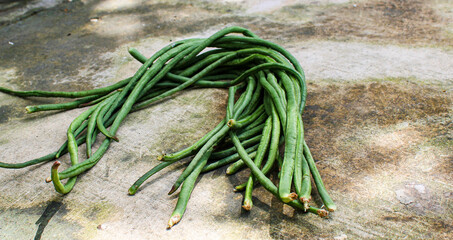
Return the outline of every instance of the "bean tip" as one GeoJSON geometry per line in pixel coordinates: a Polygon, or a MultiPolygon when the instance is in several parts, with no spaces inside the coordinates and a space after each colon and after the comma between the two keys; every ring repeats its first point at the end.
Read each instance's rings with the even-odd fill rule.
{"type": "Polygon", "coordinates": [[[137,191],[137,187],[133,186],[131,187],[130,187],[128,191],[128,195],[135,195],[136,191],[137,191]]]}
{"type": "Polygon", "coordinates": [[[226,174],[229,175],[233,174],[234,172],[229,168],[226,169],[226,174]]]}
{"type": "Polygon", "coordinates": [[[234,192],[240,192],[244,190],[244,185],[239,185],[234,187],[234,192]]]}
{"type": "Polygon", "coordinates": [[[242,206],[243,209],[247,211],[250,211],[252,207],[252,205],[251,201],[247,200],[245,200],[242,206]]]}
{"type": "Polygon", "coordinates": [[[174,193],[177,189],[174,185],[173,185],[171,189],[168,193],[168,195],[170,195],[174,193]]]}
{"type": "Polygon", "coordinates": [[[60,161],[55,161],[52,166],[53,171],[54,170],[57,170],[60,165],[61,165],[60,161]]]}
{"type": "Polygon", "coordinates": [[[132,51],[136,51],[136,49],[132,47],[129,47],[128,45],[127,49],[129,53],[134,52],[132,51]]]}
{"type": "Polygon", "coordinates": [[[28,113],[32,113],[33,111],[33,106],[26,106],[25,109],[27,112],[28,113]]]}
{"type": "Polygon", "coordinates": [[[181,217],[178,213],[177,215],[171,216],[171,217],[168,223],[167,228],[168,229],[170,229],[181,220],[181,217]]]}
{"type": "Polygon", "coordinates": [[[329,212],[334,212],[336,209],[336,205],[332,205],[334,206],[329,206],[327,207],[326,205],[326,207],[329,212]]]}

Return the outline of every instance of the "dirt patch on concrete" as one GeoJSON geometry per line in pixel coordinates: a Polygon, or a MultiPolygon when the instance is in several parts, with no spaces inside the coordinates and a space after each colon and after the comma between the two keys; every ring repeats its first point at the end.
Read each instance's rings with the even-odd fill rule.
{"type": "Polygon", "coordinates": [[[437,14],[430,5],[430,1],[412,0],[383,0],[379,1],[361,2],[355,4],[349,4],[344,7],[340,7],[332,11],[326,12],[324,16],[321,16],[320,26],[315,29],[318,35],[336,39],[347,38],[367,39],[379,42],[386,41],[393,43],[420,44],[432,44],[451,45],[450,39],[443,35],[442,25],[446,25],[446,20],[437,14]]]}
{"type": "Polygon", "coordinates": [[[423,87],[409,83],[372,82],[368,83],[350,85],[334,84],[325,85],[319,84],[310,84],[310,92],[304,117],[307,141],[315,158],[319,161],[319,165],[325,175],[326,182],[344,190],[348,189],[347,184],[351,179],[357,179],[357,174],[361,175],[390,165],[399,166],[405,157],[412,156],[415,152],[414,146],[425,143],[433,138],[446,135],[447,126],[443,127],[435,123],[435,127],[417,123],[422,120],[437,116],[448,117],[452,102],[448,94],[438,89],[423,87]]]}
{"type": "Polygon", "coordinates": [[[269,15],[269,19],[263,19],[251,28],[258,28],[261,36],[273,39],[308,39],[353,40],[369,41],[379,43],[422,45],[430,45],[451,46],[451,33],[449,33],[449,17],[438,10],[435,2],[417,0],[379,0],[375,1],[360,1],[337,4],[330,4],[315,2],[286,6],[269,15]]]}
{"type": "Polygon", "coordinates": [[[333,128],[337,126],[348,127],[346,126],[362,127],[371,124],[377,124],[383,126],[398,123],[402,121],[418,119],[432,115],[449,112],[452,101],[449,97],[449,93],[435,88],[424,88],[401,79],[400,83],[382,82],[359,83],[353,85],[345,86],[341,84],[332,84],[326,85],[313,83],[308,86],[311,91],[308,97],[305,118],[308,124],[319,124],[324,127],[333,128]]]}

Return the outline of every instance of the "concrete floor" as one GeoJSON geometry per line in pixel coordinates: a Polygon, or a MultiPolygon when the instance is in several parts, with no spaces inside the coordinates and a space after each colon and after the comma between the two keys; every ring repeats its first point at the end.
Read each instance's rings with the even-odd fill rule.
{"type": "MultiPolygon", "coordinates": [[[[233,186],[243,182],[246,175],[225,176],[224,169],[206,174],[197,183],[183,220],[171,230],[164,229],[178,198],[166,194],[184,166],[178,165],[153,177],[135,196],[127,196],[127,189],[140,176],[157,163],[157,155],[178,150],[200,138],[224,117],[227,92],[220,89],[189,90],[127,117],[117,134],[122,143],[113,143],[101,161],[81,177],[70,194],[62,196],[43,180],[49,175],[50,163],[19,170],[0,169],[0,239],[149,239],[421,239],[453,239],[453,47],[453,2],[448,0],[425,1],[417,0],[319,0],[257,1],[253,0],[167,1],[74,0],[70,1],[0,1],[0,86],[16,89],[79,90],[109,85],[133,74],[140,65],[127,54],[127,47],[135,47],[148,56],[172,41],[185,38],[207,36],[226,26],[237,25],[249,28],[263,38],[278,43],[295,55],[306,72],[309,90],[305,115],[306,137],[326,186],[339,209],[327,219],[299,212],[283,205],[261,187],[254,192],[254,207],[251,212],[241,211],[242,194],[232,192],[233,186]]],[[[0,161],[21,162],[53,152],[64,140],[68,123],[84,110],[26,115],[24,106],[57,100],[23,99],[0,93],[0,161]]]]}

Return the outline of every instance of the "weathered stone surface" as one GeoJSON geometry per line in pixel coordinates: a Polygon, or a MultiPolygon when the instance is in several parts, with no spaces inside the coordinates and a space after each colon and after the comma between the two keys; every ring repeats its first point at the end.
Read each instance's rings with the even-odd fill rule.
{"type": "MultiPolygon", "coordinates": [[[[127,54],[127,47],[135,47],[148,56],[172,41],[185,38],[207,36],[226,26],[237,25],[249,28],[263,38],[276,42],[293,53],[305,69],[309,89],[304,119],[307,139],[325,184],[339,208],[328,220],[301,213],[283,205],[261,187],[254,192],[254,207],[251,212],[241,211],[242,194],[232,192],[233,186],[243,182],[248,172],[226,177],[223,169],[206,174],[198,181],[182,222],[169,231],[164,228],[178,198],[166,194],[184,167],[180,164],[158,174],[147,182],[135,196],[127,196],[127,189],[139,176],[158,163],[156,158],[159,154],[178,150],[200,138],[223,118],[227,93],[221,89],[205,89],[185,91],[143,110],[129,115],[117,133],[121,143],[113,143],[101,161],[81,177],[71,194],[61,196],[44,180],[50,173],[50,164],[16,170],[0,169],[0,239],[30,239],[36,236],[46,239],[352,239],[374,238],[383,239],[407,238],[453,239],[453,134],[453,100],[452,1],[390,0],[332,1],[328,0],[254,1],[219,0],[215,1],[166,1],[75,0],[71,1],[25,1],[31,5],[3,5],[5,1],[0,1],[0,6],[17,15],[0,14],[0,85],[16,89],[79,90],[109,85],[133,74],[140,65],[127,54]],[[29,13],[20,10],[52,2],[60,4],[29,13]]],[[[84,110],[26,115],[23,106],[61,100],[23,99],[0,93],[0,161],[19,162],[54,152],[64,140],[67,125],[84,110]]],[[[66,168],[69,159],[65,155],[61,160],[66,168]]],[[[319,197],[314,193],[314,204],[320,204],[319,197]]]]}

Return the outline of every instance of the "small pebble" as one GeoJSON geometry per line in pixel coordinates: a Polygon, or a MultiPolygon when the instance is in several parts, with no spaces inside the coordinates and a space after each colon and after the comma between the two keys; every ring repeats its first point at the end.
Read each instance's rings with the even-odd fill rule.
{"type": "Polygon", "coordinates": [[[97,226],[97,229],[102,230],[106,230],[107,229],[107,225],[105,224],[101,224],[97,226]]]}

